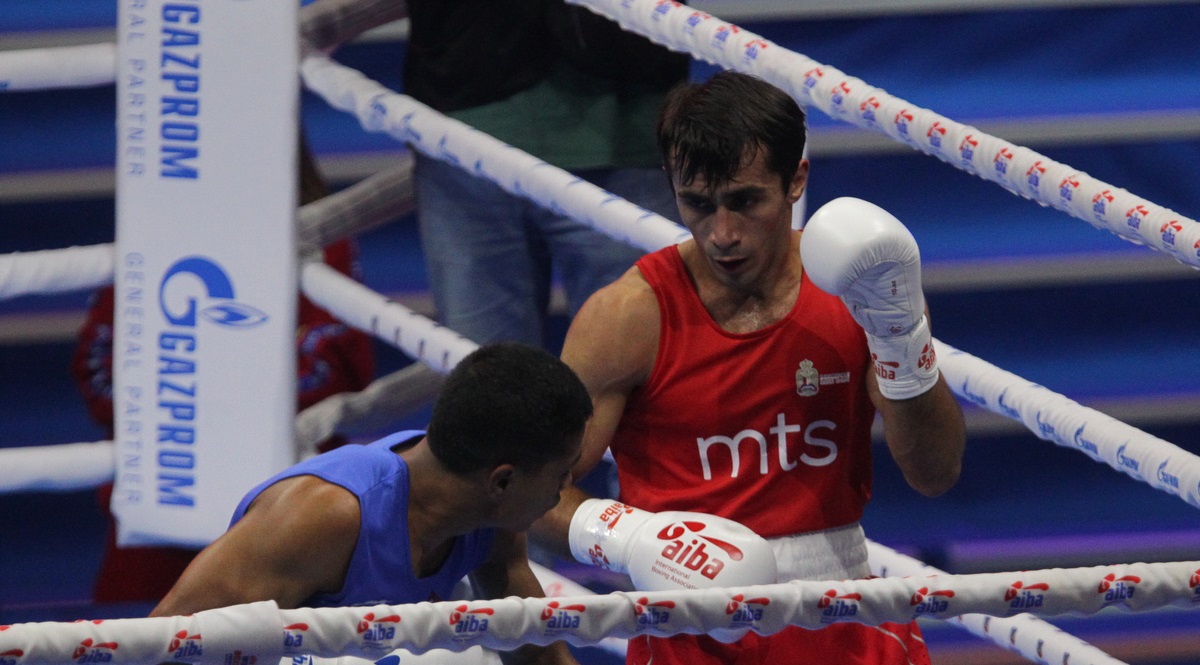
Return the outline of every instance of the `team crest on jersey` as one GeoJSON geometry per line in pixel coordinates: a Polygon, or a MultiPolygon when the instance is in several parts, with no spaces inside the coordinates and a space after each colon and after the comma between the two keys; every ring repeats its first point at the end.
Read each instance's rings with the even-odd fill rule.
{"type": "Polygon", "coordinates": [[[801,361],[795,375],[796,379],[797,393],[802,396],[811,396],[816,395],[819,391],[819,386],[820,374],[811,360],[806,359],[801,361]]]}
{"type": "Polygon", "coordinates": [[[800,362],[795,375],[796,381],[796,391],[798,395],[808,397],[818,394],[821,386],[849,383],[850,377],[849,372],[828,373],[822,374],[810,359],[805,359],[800,362]]]}

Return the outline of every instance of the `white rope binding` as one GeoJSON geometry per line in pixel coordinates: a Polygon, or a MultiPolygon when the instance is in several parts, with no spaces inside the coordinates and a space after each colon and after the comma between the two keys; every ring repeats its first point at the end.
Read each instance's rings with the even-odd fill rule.
{"type": "Polygon", "coordinates": [[[20,91],[52,89],[94,87],[113,84],[115,80],[116,64],[116,44],[111,42],[84,45],[0,51],[0,91],[20,91]]]}
{"type": "Polygon", "coordinates": [[[1010,192],[1055,208],[1134,243],[1146,245],[1192,267],[1200,269],[1200,223],[1024,147],[1018,146],[910,103],[839,70],[782,47],[750,31],[684,5],[666,0],[567,0],[616,21],[623,29],[645,36],[658,43],[728,69],[751,73],[790,93],[802,106],[818,108],[829,116],[880,133],[1001,186],[1010,192]]]}
{"type": "Polygon", "coordinates": [[[1040,615],[1093,614],[1111,606],[1138,612],[1170,606],[1200,608],[1200,561],[998,573],[837,581],[803,581],[737,588],[645,593],[631,592],[559,598],[508,598],[486,601],[461,601],[389,606],[281,610],[271,601],[204,611],[191,616],[66,623],[24,623],[0,629],[0,653],[18,655],[22,665],[46,665],[69,662],[159,663],[164,660],[200,663],[265,662],[306,654],[327,658],[348,655],[374,659],[400,648],[417,654],[436,648],[461,651],[476,645],[507,651],[525,643],[544,645],[561,639],[576,645],[591,645],[609,637],[666,636],[681,633],[703,633],[731,641],[751,630],[768,635],[792,624],[815,630],[842,621],[876,625],[886,622],[908,622],[922,616],[947,619],[969,613],[1006,617],[1027,613],[1040,615]]]}
{"type": "MultiPolygon", "coordinates": [[[[1125,665],[1124,663],[1085,641],[1032,614],[1026,613],[1004,618],[974,613],[965,613],[948,620],[955,625],[983,639],[1020,654],[1035,663],[1069,663],[1073,665],[1125,665]]],[[[922,577],[948,574],[943,571],[868,539],[867,544],[872,573],[881,577],[895,576],[922,577]]]]}

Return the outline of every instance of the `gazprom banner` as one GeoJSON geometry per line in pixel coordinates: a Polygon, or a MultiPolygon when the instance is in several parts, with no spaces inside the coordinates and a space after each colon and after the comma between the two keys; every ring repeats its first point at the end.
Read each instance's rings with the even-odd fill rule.
{"type": "Polygon", "coordinates": [[[121,544],[205,545],[225,530],[236,504],[247,490],[291,463],[296,374],[295,341],[297,283],[294,232],[297,177],[298,51],[296,33],[297,3],[272,0],[119,0],[117,110],[117,249],[114,352],[117,470],[112,504],[121,544]]]}

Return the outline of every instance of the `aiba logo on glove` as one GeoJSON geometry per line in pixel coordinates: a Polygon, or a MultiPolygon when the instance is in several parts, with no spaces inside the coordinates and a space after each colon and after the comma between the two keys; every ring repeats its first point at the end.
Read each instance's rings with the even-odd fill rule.
{"type": "Polygon", "coordinates": [[[670,542],[662,551],[661,556],[690,570],[697,572],[713,581],[726,564],[717,554],[708,549],[706,545],[712,545],[722,551],[733,561],[740,561],[744,556],[742,550],[728,542],[700,534],[708,525],[695,521],[682,521],[669,524],[658,532],[657,539],[670,542]],[[697,535],[685,544],[688,533],[697,535]]]}

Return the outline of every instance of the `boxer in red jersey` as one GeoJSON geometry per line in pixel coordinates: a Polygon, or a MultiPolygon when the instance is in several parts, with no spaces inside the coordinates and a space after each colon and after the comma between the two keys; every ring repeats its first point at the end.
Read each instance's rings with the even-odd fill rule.
{"type": "MultiPolygon", "coordinates": [[[[611,447],[617,466],[622,502],[647,511],[687,510],[708,513],[738,522],[767,538],[775,553],[779,581],[847,579],[869,576],[865,538],[858,521],[871,492],[871,423],[881,414],[888,448],[911,487],[934,497],[957,483],[966,438],[961,409],[936,368],[921,291],[915,242],[899,222],[842,227],[837,216],[889,215],[869,205],[833,206],[823,216],[824,236],[813,233],[813,268],[802,264],[803,233],[791,229],[791,209],[804,190],[810,165],[803,158],[804,113],[787,94],[751,76],[724,71],[706,82],[676,89],[663,107],[658,128],[660,148],[690,240],[648,255],[617,281],[593,295],[571,324],[561,356],[583,379],[596,405],[575,477],[583,477],[611,447]],[[822,285],[836,285],[840,299],[816,287],[818,263],[822,285]]],[[[818,631],[792,627],[768,637],[752,633],[730,645],[707,636],[639,637],[630,641],[627,663],[700,665],[710,663],[930,663],[917,625],[837,623],[818,631]]],[[[535,526],[534,538],[562,550],[573,513],[587,497],[573,487],[554,511],[535,526]]]]}

